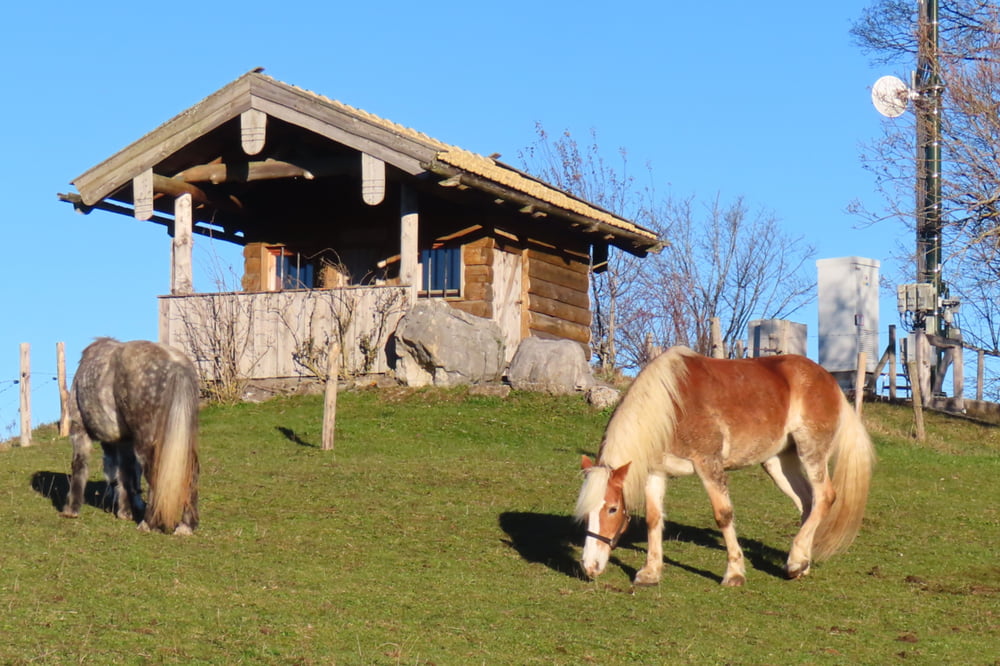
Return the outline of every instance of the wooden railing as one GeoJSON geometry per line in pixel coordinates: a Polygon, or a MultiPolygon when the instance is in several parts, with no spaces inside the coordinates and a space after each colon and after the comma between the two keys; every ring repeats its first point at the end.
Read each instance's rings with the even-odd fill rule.
{"type": "Polygon", "coordinates": [[[203,379],[212,380],[235,376],[245,379],[261,379],[324,376],[327,366],[326,352],[332,342],[340,342],[342,374],[385,373],[388,369],[386,345],[400,318],[409,308],[410,289],[396,286],[375,286],[332,289],[215,293],[159,297],[159,339],[186,352],[196,363],[203,379]]]}

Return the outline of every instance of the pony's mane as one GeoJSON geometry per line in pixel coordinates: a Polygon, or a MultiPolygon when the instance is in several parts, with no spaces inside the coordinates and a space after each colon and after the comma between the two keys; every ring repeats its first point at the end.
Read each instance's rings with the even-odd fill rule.
{"type": "Polygon", "coordinates": [[[641,512],[645,509],[644,488],[650,469],[663,466],[663,455],[673,438],[679,410],[683,408],[679,388],[687,373],[684,358],[698,355],[688,348],[679,346],[671,348],[654,359],[638,374],[608,423],[598,456],[598,463],[614,469],[628,462],[632,463],[624,484],[624,499],[630,511],[641,512]]]}
{"type": "Polygon", "coordinates": [[[605,466],[593,466],[586,471],[584,483],[579,494],[574,513],[575,518],[583,522],[592,511],[599,508],[604,499],[610,475],[610,469],[605,466]]]}

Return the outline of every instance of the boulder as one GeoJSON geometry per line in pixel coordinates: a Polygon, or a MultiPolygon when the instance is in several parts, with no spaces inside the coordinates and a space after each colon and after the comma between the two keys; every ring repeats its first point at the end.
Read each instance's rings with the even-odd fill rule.
{"type": "Polygon", "coordinates": [[[432,385],[445,387],[498,381],[504,366],[504,345],[502,332],[494,321],[474,316],[453,308],[442,300],[421,300],[399,322],[394,335],[395,357],[395,370],[397,377],[403,384],[413,387],[432,385]]]}
{"type": "Polygon", "coordinates": [[[620,400],[621,396],[620,391],[612,387],[600,384],[596,384],[587,391],[586,395],[587,403],[599,410],[607,409],[616,406],[620,400]]]}
{"type": "Polygon", "coordinates": [[[570,340],[552,340],[535,337],[528,337],[521,342],[511,362],[508,374],[508,380],[514,389],[537,391],[555,394],[567,394],[586,390],[595,384],[583,346],[570,340]]]}

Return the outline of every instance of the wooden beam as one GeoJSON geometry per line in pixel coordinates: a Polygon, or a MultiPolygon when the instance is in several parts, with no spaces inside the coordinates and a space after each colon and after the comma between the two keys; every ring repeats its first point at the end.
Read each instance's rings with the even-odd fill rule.
{"type": "Polygon", "coordinates": [[[585,231],[604,233],[604,239],[632,254],[642,257],[649,253],[660,252],[668,243],[659,239],[653,239],[646,235],[617,227],[559,207],[481,176],[463,171],[451,165],[435,160],[421,164],[428,171],[447,178],[460,174],[462,182],[494,197],[495,203],[512,202],[521,206],[522,212],[540,212],[560,218],[570,224],[583,224],[585,231]]]}
{"type": "Polygon", "coordinates": [[[241,113],[241,141],[244,152],[248,155],[255,155],[260,153],[264,146],[266,141],[266,134],[267,114],[261,111],[251,108],[241,113]]]}
{"type": "Polygon", "coordinates": [[[247,182],[274,179],[291,178],[303,178],[311,181],[315,178],[314,172],[308,168],[300,165],[284,161],[267,159],[269,160],[230,164],[224,163],[213,163],[194,166],[177,173],[172,180],[178,180],[187,183],[209,182],[216,184],[231,182],[247,182]]]}
{"type": "Polygon", "coordinates": [[[144,221],[148,220],[152,217],[154,208],[153,203],[154,188],[153,183],[153,169],[146,169],[137,176],[133,178],[133,189],[134,215],[135,219],[144,221]]]}
{"type": "Polygon", "coordinates": [[[378,205],[384,200],[386,179],[385,172],[385,162],[364,152],[361,154],[362,176],[362,197],[364,202],[370,206],[378,205]]]}
{"type": "Polygon", "coordinates": [[[192,252],[193,248],[192,229],[192,196],[186,192],[175,199],[174,224],[174,231],[172,243],[171,284],[171,293],[175,295],[189,294],[193,292],[192,268],[192,252]]]}
{"type": "Polygon", "coordinates": [[[399,276],[401,284],[410,288],[412,301],[415,301],[416,293],[420,288],[418,237],[419,224],[418,205],[418,198],[416,192],[403,184],[401,190],[400,217],[401,224],[400,237],[400,272],[399,276]]]}

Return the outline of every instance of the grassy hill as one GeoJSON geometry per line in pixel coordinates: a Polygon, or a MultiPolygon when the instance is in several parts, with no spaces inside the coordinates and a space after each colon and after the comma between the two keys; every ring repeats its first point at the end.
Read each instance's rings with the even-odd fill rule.
{"type": "MultiPolygon", "coordinates": [[[[748,559],[748,584],[739,590],[720,587],[726,554],[698,479],[673,480],[668,489],[664,580],[657,588],[631,589],[630,578],[645,559],[645,532],[638,520],[614,554],[608,571],[594,583],[577,574],[581,528],[569,518],[579,485],[579,456],[594,453],[608,417],[578,399],[515,393],[507,399],[468,396],[463,390],[348,392],[340,396],[335,451],[320,451],[322,398],[306,397],[203,410],[201,422],[201,527],[190,539],[143,533],[95,506],[85,507],[78,521],[59,518],[70,456],[69,442],[42,427],[32,448],[0,448],[0,633],[0,663],[16,663],[516,664],[539,663],[997,663],[1000,640],[999,430],[929,413],[927,443],[912,442],[910,411],[885,405],[866,405],[866,419],[880,456],[865,526],[851,550],[815,567],[807,580],[787,582],[780,573],[797,521],[793,506],[757,468],[732,474],[737,530],[748,559]]],[[[103,482],[98,473],[90,488],[96,496],[103,482]]]]}

